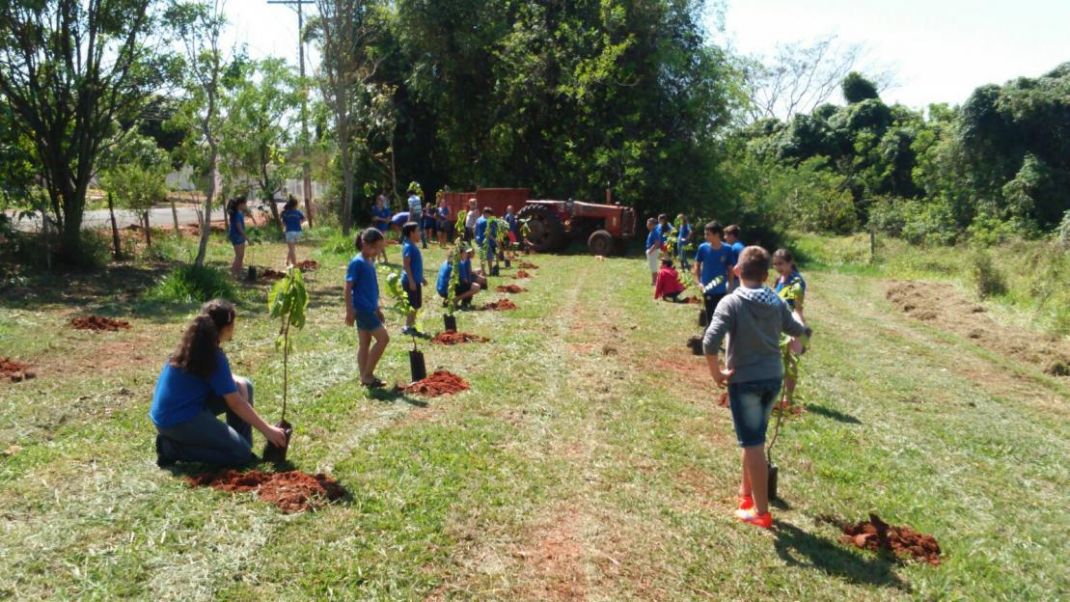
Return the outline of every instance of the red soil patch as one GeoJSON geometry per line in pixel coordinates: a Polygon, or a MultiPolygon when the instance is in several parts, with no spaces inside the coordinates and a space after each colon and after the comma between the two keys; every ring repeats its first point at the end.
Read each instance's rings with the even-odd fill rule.
{"type": "Polygon", "coordinates": [[[71,326],[76,329],[99,331],[117,331],[121,329],[131,329],[129,322],[122,320],[117,320],[105,317],[92,315],[73,318],[70,322],[71,326]]]}
{"type": "Polygon", "coordinates": [[[448,331],[438,334],[430,341],[435,344],[448,345],[453,345],[471,342],[476,342],[480,343],[490,340],[484,337],[463,332],[448,331]]]}
{"type": "Polygon", "coordinates": [[[683,300],[687,304],[703,304],[703,300],[696,297],[688,297],[683,300]]]}
{"type": "Polygon", "coordinates": [[[402,392],[416,394],[431,397],[457,393],[469,389],[469,383],[462,378],[444,370],[439,370],[421,380],[401,388],[402,392]]]}
{"type": "Polygon", "coordinates": [[[506,310],[513,310],[518,308],[513,302],[508,299],[501,299],[497,301],[488,303],[483,306],[482,309],[487,310],[501,311],[506,310]]]}
{"type": "Polygon", "coordinates": [[[338,500],[345,495],[344,489],[333,479],[323,474],[310,475],[297,470],[279,473],[270,473],[254,470],[245,473],[235,470],[227,470],[216,473],[205,473],[186,478],[191,487],[201,487],[208,486],[221,491],[232,492],[248,492],[255,491],[260,498],[275,505],[285,513],[294,513],[314,509],[326,501],[338,500]]]}
{"type": "Polygon", "coordinates": [[[304,272],[313,271],[317,270],[319,268],[319,264],[314,260],[306,260],[298,263],[296,267],[300,269],[304,272]]]}
{"type": "Polygon", "coordinates": [[[842,524],[843,535],[839,538],[842,543],[873,551],[890,551],[901,557],[909,556],[936,566],[940,565],[940,546],[933,536],[919,533],[908,526],[895,526],[887,524],[876,515],[871,513],[868,520],[855,524],[842,524]]]}
{"type": "Polygon", "coordinates": [[[4,378],[8,379],[12,382],[21,382],[19,381],[35,378],[36,374],[31,370],[29,365],[6,357],[0,357],[0,378],[4,378]]]}
{"type": "Polygon", "coordinates": [[[513,278],[518,279],[530,279],[531,275],[527,272],[523,270],[518,270],[513,278]]]}
{"type": "Polygon", "coordinates": [[[539,266],[529,262],[521,262],[518,264],[518,268],[523,269],[538,269],[539,266]]]}
{"type": "Polygon", "coordinates": [[[286,277],[286,274],[282,272],[267,268],[259,271],[257,275],[260,279],[268,281],[274,281],[279,280],[286,277]]]}
{"type": "Polygon", "coordinates": [[[515,294],[519,293],[526,292],[527,289],[515,284],[511,284],[509,285],[504,285],[496,287],[496,291],[500,293],[508,293],[515,294]]]}

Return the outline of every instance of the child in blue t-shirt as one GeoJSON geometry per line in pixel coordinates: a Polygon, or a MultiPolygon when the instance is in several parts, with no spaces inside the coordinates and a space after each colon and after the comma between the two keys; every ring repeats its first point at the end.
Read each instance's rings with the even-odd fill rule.
{"type": "Polygon", "coordinates": [[[484,272],[488,274],[495,262],[497,250],[497,222],[493,219],[494,215],[493,210],[489,207],[485,207],[480,218],[476,221],[474,234],[476,243],[481,251],[484,272]],[[482,253],[485,247],[487,252],[482,253]]]}
{"type": "Polygon", "coordinates": [[[237,197],[230,200],[227,208],[229,220],[228,237],[233,246],[235,255],[231,268],[232,275],[236,278],[242,278],[244,256],[248,240],[245,228],[245,212],[247,205],[245,197],[237,197]]]}
{"type": "MultiPolygon", "coordinates": [[[[791,310],[797,314],[799,320],[804,320],[803,308],[806,291],[806,283],[798,270],[792,253],[788,249],[780,248],[772,255],[772,265],[777,274],[773,289],[785,302],[791,310]]],[[[784,358],[786,364],[795,367],[785,373],[783,397],[778,407],[782,409],[792,409],[794,391],[797,381],[795,374],[804,348],[803,341],[798,338],[791,338],[787,345],[784,358]]]]}
{"type": "MultiPolygon", "coordinates": [[[[372,226],[384,234],[389,230],[391,224],[392,212],[386,194],[380,194],[376,199],[375,203],[371,211],[372,221],[372,226]]],[[[387,262],[386,250],[386,245],[384,245],[379,260],[383,263],[387,262]]]]}
{"type": "MultiPolygon", "coordinates": [[[[482,290],[476,278],[472,273],[471,260],[473,252],[471,248],[465,248],[462,252],[462,258],[458,263],[458,278],[455,287],[455,302],[467,308],[471,303],[473,297],[482,290]]],[[[444,299],[448,299],[448,288],[452,275],[453,266],[448,258],[440,267],[436,283],[437,294],[444,299]]]]}
{"type": "Polygon", "coordinates": [[[359,253],[348,265],[345,284],[346,326],[352,326],[355,322],[358,333],[358,349],[357,360],[361,384],[374,388],[384,387],[384,382],[374,376],[374,371],[389,342],[389,336],[383,324],[384,318],[380,307],[378,282],[374,262],[385,243],[384,234],[375,228],[367,228],[359,233],[355,242],[359,253]],[[371,345],[372,338],[376,344],[371,345]]]}
{"type": "Polygon", "coordinates": [[[661,235],[661,231],[655,218],[648,218],[647,222],[648,234],[645,245],[645,253],[647,262],[651,275],[651,285],[656,286],[657,275],[660,269],[660,252],[663,242],[661,235]]]}
{"type": "Polygon", "coordinates": [[[714,221],[706,224],[704,231],[706,242],[700,245],[695,255],[695,264],[694,273],[703,290],[707,323],[711,319],[718,304],[728,294],[728,282],[735,264],[735,256],[731,248],[727,245],[722,243],[723,228],[720,223],[714,221]]]}
{"type": "Polygon", "coordinates": [[[444,196],[439,196],[435,210],[435,221],[438,239],[441,246],[446,246],[452,234],[453,229],[450,220],[450,211],[446,203],[444,196]]]}
{"type": "Polygon", "coordinates": [[[677,219],[680,224],[677,234],[677,253],[681,262],[681,269],[686,270],[690,269],[689,258],[687,251],[687,247],[690,243],[692,232],[688,217],[683,214],[679,214],[677,219]]]}
{"type": "MultiPolygon", "coordinates": [[[[733,224],[724,228],[724,243],[728,245],[733,251],[733,265],[737,264],[741,254],[745,246],[740,239],[740,229],[738,225],[733,224]]],[[[730,289],[733,289],[739,285],[739,278],[734,273],[730,279],[730,289]]]]}
{"type": "Polygon", "coordinates": [[[406,292],[409,303],[413,309],[406,317],[406,325],[402,330],[402,334],[418,336],[421,334],[415,330],[416,313],[422,306],[422,287],[427,284],[423,272],[423,260],[419,245],[421,239],[419,225],[415,222],[408,222],[402,229],[403,244],[402,248],[403,270],[401,281],[402,285],[406,292]]]}
{"type": "Polygon", "coordinates": [[[292,266],[297,265],[296,252],[296,244],[300,237],[302,232],[302,222],[306,219],[301,211],[297,209],[298,203],[297,199],[291,195],[284,207],[281,217],[285,227],[285,239],[288,246],[287,265],[292,266]]]}

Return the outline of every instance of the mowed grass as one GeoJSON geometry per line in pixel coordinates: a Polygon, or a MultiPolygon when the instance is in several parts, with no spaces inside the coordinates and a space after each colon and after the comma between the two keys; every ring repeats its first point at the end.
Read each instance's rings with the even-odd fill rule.
{"type": "MultiPolygon", "coordinates": [[[[188,488],[178,475],[155,468],[148,408],[156,375],[196,306],[159,305],[140,299],[157,270],[136,266],[53,289],[59,279],[36,282],[38,297],[0,299],[0,352],[38,365],[38,379],[0,387],[0,492],[0,598],[159,599],[757,599],[1056,599],[1069,592],[1068,382],[900,314],[884,298],[885,283],[872,275],[809,271],[808,318],[817,332],[798,393],[810,412],[786,422],[776,456],[782,472],[776,531],[764,532],[732,520],[739,456],[727,411],[715,405],[720,392],[683,342],[698,331],[695,307],[653,302],[642,260],[538,255],[527,259],[539,265],[512,312],[461,312],[460,329],[491,338],[489,343],[444,348],[421,343],[430,370],[441,367],[469,379],[472,390],[433,400],[366,390],[357,384],[354,332],[344,326],[342,291],[347,255],[316,252],[312,242],[299,252],[322,263],[309,278],[313,305],[291,362],[291,421],[297,429],[289,459],[301,470],[332,474],[350,491],[348,499],[307,514],[285,515],[251,496],[188,488]],[[822,515],[862,521],[868,513],[936,535],[946,553],[941,567],[906,563],[845,547],[822,515]],[[91,310],[132,320],[132,331],[88,334],[65,327],[69,316],[91,310]]],[[[236,371],[254,379],[258,411],[277,419],[281,401],[281,365],[272,343],[277,328],[265,312],[266,284],[242,288],[237,336],[226,348],[236,371]]],[[[407,380],[409,340],[395,334],[378,374],[390,382],[407,380]]],[[[278,268],[286,251],[280,244],[251,247],[249,264],[278,268]]],[[[424,323],[432,333],[441,329],[440,304],[429,298],[424,323]]],[[[210,261],[225,266],[230,251],[220,238],[211,246],[210,261]]],[[[424,261],[431,284],[444,252],[434,249],[424,261]]],[[[510,268],[493,285],[512,283],[510,268]]],[[[506,296],[491,292],[480,303],[506,296]]]]}

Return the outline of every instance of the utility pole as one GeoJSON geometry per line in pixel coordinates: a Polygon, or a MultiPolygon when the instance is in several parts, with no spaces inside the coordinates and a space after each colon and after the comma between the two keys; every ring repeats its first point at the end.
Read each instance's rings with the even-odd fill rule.
{"type": "Polygon", "coordinates": [[[303,5],[313,5],[315,0],[267,0],[267,4],[295,5],[298,17],[298,38],[300,89],[302,103],[301,108],[302,146],[302,167],[304,202],[309,226],[313,226],[313,214],[311,202],[312,196],[308,143],[309,141],[307,99],[307,91],[305,77],[305,66],[303,32],[303,5]]]}

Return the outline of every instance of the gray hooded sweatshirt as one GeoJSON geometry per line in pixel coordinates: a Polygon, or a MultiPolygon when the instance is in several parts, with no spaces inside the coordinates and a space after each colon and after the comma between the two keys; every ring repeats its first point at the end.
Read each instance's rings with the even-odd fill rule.
{"type": "Polygon", "coordinates": [[[730,335],[726,357],[726,368],[736,370],[731,381],[737,383],[764,380],[778,380],[783,378],[783,367],[779,345],[781,332],[797,337],[807,332],[808,328],[796,319],[787,304],[770,288],[763,286],[759,288],[740,287],[721,300],[708,327],[703,340],[704,353],[710,355],[718,353],[725,334],[730,335]]]}

